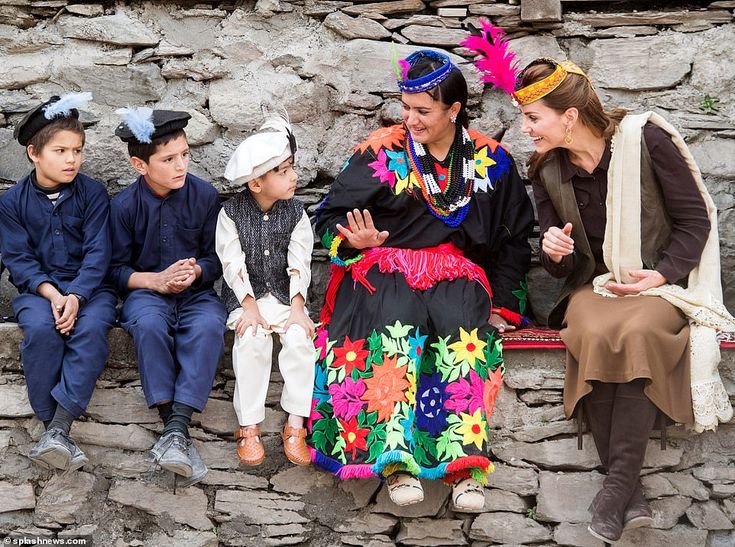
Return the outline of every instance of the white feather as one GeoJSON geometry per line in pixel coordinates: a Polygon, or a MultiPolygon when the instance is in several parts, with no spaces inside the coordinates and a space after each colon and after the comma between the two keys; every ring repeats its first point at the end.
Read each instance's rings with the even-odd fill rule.
{"type": "Polygon", "coordinates": [[[123,122],[133,134],[138,141],[142,143],[151,143],[151,137],[155,130],[155,127],[152,120],[153,114],[153,110],[149,107],[127,107],[116,110],[115,113],[121,117],[123,122]]]}
{"type": "Polygon", "coordinates": [[[89,92],[72,92],[64,95],[57,101],[44,107],[44,117],[49,120],[59,117],[68,117],[73,109],[84,109],[92,99],[92,94],[89,92]]]}

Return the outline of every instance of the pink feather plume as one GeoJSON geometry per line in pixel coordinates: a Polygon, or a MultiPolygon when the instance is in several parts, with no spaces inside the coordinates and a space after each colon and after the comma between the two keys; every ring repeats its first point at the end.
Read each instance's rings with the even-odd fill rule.
{"type": "Polygon", "coordinates": [[[408,76],[409,71],[411,67],[409,62],[408,62],[404,59],[400,59],[398,62],[399,65],[401,70],[401,75],[402,81],[406,81],[409,79],[408,76]]]}
{"type": "Polygon", "coordinates": [[[508,48],[504,30],[480,18],[482,27],[481,36],[470,35],[459,44],[475,52],[481,57],[473,64],[481,72],[483,82],[488,83],[510,94],[514,92],[517,79],[520,71],[515,53],[508,48]]]}

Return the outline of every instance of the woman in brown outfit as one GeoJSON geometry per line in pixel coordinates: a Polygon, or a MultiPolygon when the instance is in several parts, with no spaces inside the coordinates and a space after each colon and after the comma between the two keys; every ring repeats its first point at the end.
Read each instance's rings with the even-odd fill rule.
{"type": "Polygon", "coordinates": [[[604,288],[621,298],[606,298],[593,290],[592,279],[609,271],[603,256],[608,210],[615,202],[608,200],[608,171],[611,163],[611,140],[626,111],[605,112],[587,76],[572,63],[540,59],[530,64],[521,75],[516,96],[523,113],[523,131],[533,139],[535,148],[530,171],[540,223],[542,264],[555,277],[567,279],[549,319],[550,326],[559,328],[568,353],[563,404],[568,417],[583,412],[589,425],[603,466],[608,474],[592,505],[591,534],[606,542],[618,541],[624,528],[651,525],[653,515],[642,493],[639,477],[649,437],[659,411],[672,422],[693,423],[690,383],[689,324],[682,311],[661,297],[638,295],[646,289],[685,282],[690,271],[698,264],[710,231],[707,207],[688,165],[667,132],[650,122],[643,126],[640,150],[641,178],[641,254],[643,269],[631,270],[627,283],[607,282],[604,288]]]}

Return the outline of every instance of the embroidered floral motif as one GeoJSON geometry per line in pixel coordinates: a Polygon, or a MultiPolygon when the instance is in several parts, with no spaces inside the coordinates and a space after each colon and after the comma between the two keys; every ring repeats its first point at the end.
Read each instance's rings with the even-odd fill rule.
{"type": "Polygon", "coordinates": [[[332,397],[334,415],[348,420],[357,416],[364,406],[364,402],[360,399],[366,390],[366,385],[360,377],[357,381],[354,381],[348,376],[342,384],[330,384],[329,391],[332,397]]]}
{"type": "Polygon", "coordinates": [[[351,457],[354,458],[357,450],[364,450],[367,448],[366,443],[366,438],[369,432],[369,429],[363,429],[358,427],[357,419],[354,417],[347,421],[339,419],[339,422],[342,428],[340,436],[345,442],[344,452],[351,452],[351,457]]]}
{"type": "Polygon", "coordinates": [[[473,443],[481,450],[483,442],[487,442],[487,425],[479,407],[473,414],[461,413],[462,424],[457,428],[457,432],[463,436],[463,444],[467,445],[473,443]]]}
{"type": "Polygon", "coordinates": [[[409,383],[406,379],[407,366],[397,366],[397,357],[390,358],[386,355],[382,364],[373,366],[373,377],[365,380],[368,389],[361,398],[368,403],[367,412],[378,411],[377,421],[383,422],[389,419],[396,403],[407,401],[405,390],[409,387],[409,383]]]}
{"type": "Polygon", "coordinates": [[[432,478],[453,477],[460,472],[480,475],[490,467],[486,457],[488,438],[487,412],[491,413],[502,382],[503,365],[501,341],[494,329],[485,329],[482,336],[479,329],[461,329],[452,335],[433,339],[415,326],[397,321],[372,332],[367,338],[355,340],[345,337],[343,341],[329,339],[328,325],[318,331],[316,376],[312,410],[307,423],[310,444],[315,450],[315,463],[338,471],[342,478],[388,474],[394,470],[411,468],[432,478]]]}
{"type": "Polygon", "coordinates": [[[486,178],[487,174],[487,168],[496,164],[495,160],[488,156],[488,147],[484,147],[475,152],[474,160],[475,166],[475,171],[478,177],[482,179],[486,178]]]}
{"type": "MultiPolygon", "coordinates": [[[[364,142],[358,146],[355,150],[364,153],[370,148],[375,155],[375,160],[368,164],[373,170],[373,176],[383,184],[390,186],[396,195],[419,188],[419,184],[414,172],[410,170],[410,163],[403,146],[406,133],[400,125],[377,130],[364,142]]],[[[511,166],[511,160],[506,150],[496,141],[476,131],[469,130],[468,134],[474,143],[475,149],[474,163],[475,167],[474,191],[493,191],[496,184],[511,166]]],[[[443,190],[448,182],[448,170],[437,164],[437,182],[443,190]]]]}
{"type": "Polygon", "coordinates": [[[387,169],[394,171],[397,178],[406,178],[408,174],[408,159],[404,151],[394,152],[386,149],[385,154],[389,159],[387,169]]]}
{"type": "Polygon", "coordinates": [[[365,359],[369,352],[363,349],[365,339],[357,340],[354,342],[350,341],[349,337],[345,337],[344,345],[340,348],[333,348],[335,358],[331,366],[335,368],[344,367],[346,375],[350,375],[355,367],[363,372],[365,369],[365,359]]]}
{"type": "Polygon", "coordinates": [[[477,328],[472,330],[469,334],[462,328],[460,328],[460,341],[449,345],[448,347],[456,352],[454,363],[458,363],[465,360],[469,362],[473,367],[476,359],[485,360],[482,349],[487,345],[477,337],[477,328]]]}
{"type": "Polygon", "coordinates": [[[396,177],[396,173],[387,166],[386,165],[386,151],[381,148],[377,155],[376,160],[368,164],[374,171],[373,177],[379,178],[380,182],[389,184],[391,188],[395,186],[396,177]]]}
{"type": "Polygon", "coordinates": [[[391,126],[379,129],[372,133],[364,142],[357,146],[355,150],[364,153],[369,147],[376,155],[379,149],[384,148],[392,150],[401,145],[405,137],[405,131],[402,126],[398,125],[391,126]]]}

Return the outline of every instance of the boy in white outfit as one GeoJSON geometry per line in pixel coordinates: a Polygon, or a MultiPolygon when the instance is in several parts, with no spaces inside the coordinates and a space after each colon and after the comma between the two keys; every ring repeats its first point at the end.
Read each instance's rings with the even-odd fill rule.
{"type": "Polygon", "coordinates": [[[238,458],[246,465],[259,465],[266,458],[258,427],[265,417],[265,403],[271,370],[273,334],[279,334],[282,347],[279,357],[279,368],[284,381],[280,405],[289,415],[282,432],[285,454],[293,464],[308,465],[311,460],[305,442],[304,419],[310,415],[314,376],[315,350],[312,340],[314,325],[306,312],[305,301],[311,277],[310,264],[313,245],[313,235],[308,217],[301,203],[293,197],[298,177],[294,170],[295,141],[288,121],[280,116],[273,116],[255,133],[240,144],[225,168],[225,178],[244,187],[239,194],[225,203],[219,214],[216,231],[216,250],[223,267],[224,287],[223,296],[228,312],[227,327],[236,332],[232,355],[235,378],[234,406],[240,427],[236,433],[238,458]]]}

